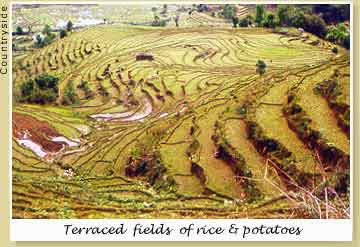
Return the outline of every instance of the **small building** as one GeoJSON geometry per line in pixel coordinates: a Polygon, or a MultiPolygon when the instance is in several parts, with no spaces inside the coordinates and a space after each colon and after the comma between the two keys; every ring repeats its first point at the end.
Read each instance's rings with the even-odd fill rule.
{"type": "Polygon", "coordinates": [[[140,53],[136,55],[136,61],[142,61],[144,60],[153,61],[154,59],[153,55],[150,54],[140,53]]]}

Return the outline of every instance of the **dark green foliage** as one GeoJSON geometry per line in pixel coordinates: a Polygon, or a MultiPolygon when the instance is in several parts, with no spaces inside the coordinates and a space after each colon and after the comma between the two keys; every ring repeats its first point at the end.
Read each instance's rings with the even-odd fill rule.
{"type": "Polygon", "coordinates": [[[342,22],[350,19],[350,5],[348,4],[317,4],[313,5],[313,12],[317,14],[321,15],[325,22],[329,24],[334,23],[342,22]]]}
{"type": "Polygon", "coordinates": [[[262,5],[256,5],[256,13],[255,22],[259,25],[257,26],[261,26],[264,19],[265,13],[264,6],[262,5]]]}
{"type": "Polygon", "coordinates": [[[305,13],[300,9],[296,9],[295,12],[294,16],[291,17],[291,22],[292,26],[299,28],[299,27],[303,28],[305,25],[305,13]]]}
{"type": "Polygon", "coordinates": [[[263,24],[264,27],[273,28],[276,26],[275,20],[275,16],[271,13],[267,15],[263,24]]]}
{"type": "Polygon", "coordinates": [[[327,32],[327,27],[325,21],[320,17],[316,15],[305,15],[305,20],[304,27],[303,27],[305,31],[312,33],[322,38],[325,37],[325,36],[327,32]]]}
{"type": "Polygon", "coordinates": [[[235,8],[234,6],[229,4],[225,4],[223,8],[223,9],[222,13],[225,19],[233,19],[231,18],[235,16],[235,8]]]}
{"type": "Polygon", "coordinates": [[[239,25],[241,27],[248,27],[248,26],[253,24],[254,20],[252,16],[251,15],[247,15],[247,16],[240,20],[239,25]]]}
{"type": "Polygon", "coordinates": [[[165,20],[161,20],[156,14],[154,17],[154,20],[151,25],[153,26],[162,27],[166,26],[166,22],[165,20]]]}
{"type": "Polygon", "coordinates": [[[67,31],[71,32],[73,28],[73,23],[69,20],[67,23],[66,27],[67,31]]]}
{"type": "Polygon", "coordinates": [[[49,32],[45,37],[42,37],[38,34],[36,37],[35,47],[37,48],[41,48],[51,43],[55,37],[55,35],[54,34],[49,32]]]}
{"type": "Polygon", "coordinates": [[[350,44],[346,44],[350,41],[350,35],[349,28],[343,23],[341,23],[336,26],[332,26],[328,31],[326,35],[326,39],[332,42],[334,42],[347,48],[348,50],[350,44]]]}
{"type": "Polygon", "coordinates": [[[42,31],[43,34],[48,35],[51,33],[51,29],[49,25],[45,25],[42,31]]]}
{"type": "Polygon", "coordinates": [[[19,35],[23,34],[23,30],[21,26],[17,26],[16,29],[16,33],[19,35]]]}
{"type": "Polygon", "coordinates": [[[237,17],[232,17],[233,27],[236,28],[239,22],[239,18],[237,17]]]}
{"type": "Polygon", "coordinates": [[[59,34],[60,38],[63,38],[67,36],[67,31],[63,29],[61,30],[60,30],[59,34]]]}
{"type": "Polygon", "coordinates": [[[64,96],[63,94],[62,104],[65,105],[69,105],[78,103],[79,101],[78,95],[77,95],[72,81],[69,81],[66,86],[64,90],[64,96]]]}
{"type": "Polygon", "coordinates": [[[266,67],[267,67],[265,62],[261,60],[258,60],[256,64],[256,72],[260,74],[261,75],[265,73],[266,71],[266,67]]]}
{"type": "Polygon", "coordinates": [[[286,26],[290,25],[290,7],[287,5],[278,5],[277,8],[277,15],[279,20],[279,24],[282,26],[286,26]]]}
{"type": "Polygon", "coordinates": [[[21,102],[43,104],[51,103],[55,102],[58,96],[58,84],[59,78],[46,74],[44,74],[29,80],[25,82],[20,85],[20,95],[18,100],[21,102]]]}

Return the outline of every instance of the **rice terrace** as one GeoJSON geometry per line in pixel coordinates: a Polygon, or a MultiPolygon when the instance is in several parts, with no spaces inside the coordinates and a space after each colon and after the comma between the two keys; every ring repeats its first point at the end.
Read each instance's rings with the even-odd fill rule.
{"type": "Polygon", "coordinates": [[[118,5],[12,4],[13,96],[12,123],[12,218],[173,218],[350,218],[350,90],[350,6],[343,4],[294,5],[198,4],[118,5]]]}

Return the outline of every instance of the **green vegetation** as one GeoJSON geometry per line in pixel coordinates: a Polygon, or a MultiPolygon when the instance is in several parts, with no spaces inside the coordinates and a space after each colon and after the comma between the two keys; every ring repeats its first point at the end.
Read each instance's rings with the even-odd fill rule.
{"type": "Polygon", "coordinates": [[[62,29],[61,31],[60,29],[59,36],[61,38],[63,38],[67,36],[67,31],[62,29]]]}
{"type": "Polygon", "coordinates": [[[233,19],[231,18],[235,16],[235,11],[234,6],[229,4],[225,4],[222,11],[222,15],[223,15],[225,19],[233,19]]]}
{"type": "Polygon", "coordinates": [[[67,105],[75,104],[79,103],[79,98],[75,91],[74,85],[72,81],[69,81],[66,86],[64,90],[64,96],[63,94],[62,104],[67,105]]]}
{"type": "Polygon", "coordinates": [[[53,75],[44,74],[39,76],[38,76],[25,82],[20,85],[20,95],[18,95],[18,99],[20,102],[29,103],[43,104],[54,103],[58,96],[58,87],[59,79],[53,75]]]}
{"type": "Polygon", "coordinates": [[[255,21],[259,27],[260,26],[261,26],[264,19],[265,12],[264,7],[263,5],[256,5],[256,14],[255,21]]]}
{"type": "Polygon", "coordinates": [[[259,73],[261,75],[265,73],[266,71],[266,63],[264,61],[260,60],[258,60],[256,64],[256,69],[257,73],[259,73]]]}
{"type": "Polygon", "coordinates": [[[16,33],[20,35],[23,34],[23,30],[21,26],[17,26],[16,29],[16,33]]]}
{"type": "Polygon", "coordinates": [[[37,8],[14,9],[14,27],[32,25],[34,33],[14,36],[13,67],[13,135],[12,156],[13,203],[12,214],[14,218],[174,218],[178,219],[189,218],[318,218],[345,219],[350,217],[349,171],[350,125],[350,52],[340,46],[345,42],[344,28],[349,28],[347,19],[330,23],[311,5],[204,5],[124,5],[120,7],[105,5],[56,5],[42,5],[37,8]],[[324,23],[318,19],[312,20],[313,16],[324,19],[326,29],[336,28],[327,36],[320,37],[302,30],[307,24],[309,29],[324,23]],[[41,151],[24,145],[25,141],[32,141],[41,147],[41,151]],[[84,27],[77,21],[83,17],[91,23],[84,27]],[[39,45],[34,50],[34,38],[39,33],[39,45]],[[56,36],[44,46],[45,37],[56,36]],[[69,29],[65,20],[72,20],[69,29]]]}
{"type": "Polygon", "coordinates": [[[73,23],[69,20],[67,23],[66,28],[68,32],[71,32],[73,28],[73,23]]]}

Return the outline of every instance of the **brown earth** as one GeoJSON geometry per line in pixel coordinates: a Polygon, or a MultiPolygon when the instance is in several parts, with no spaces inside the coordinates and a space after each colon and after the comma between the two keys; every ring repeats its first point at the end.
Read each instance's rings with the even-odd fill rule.
{"type": "Polygon", "coordinates": [[[41,121],[33,117],[26,115],[12,112],[12,127],[13,137],[20,139],[24,138],[25,133],[27,133],[27,138],[36,143],[42,146],[43,150],[47,152],[57,152],[61,150],[63,146],[61,142],[54,142],[48,139],[52,137],[61,136],[50,124],[45,121],[41,121]]]}

